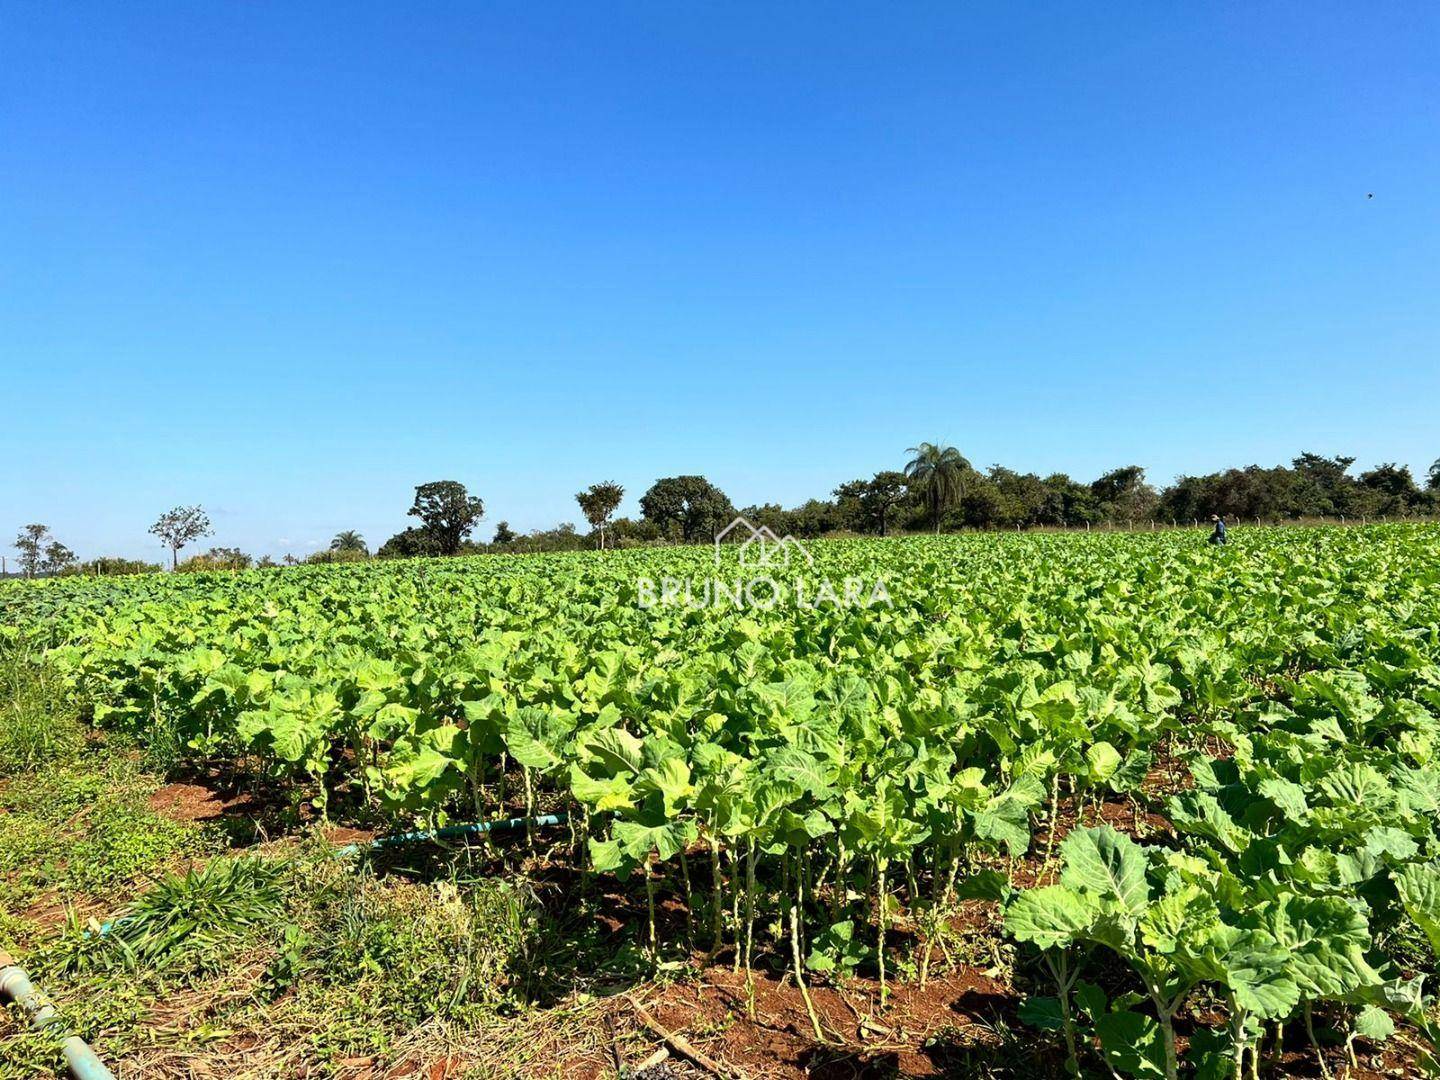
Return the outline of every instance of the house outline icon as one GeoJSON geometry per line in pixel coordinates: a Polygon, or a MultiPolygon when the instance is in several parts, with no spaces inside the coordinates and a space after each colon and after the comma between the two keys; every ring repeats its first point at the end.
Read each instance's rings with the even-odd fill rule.
{"type": "Polygon", "coordinates": [[[719,567],[721,559],[721,545],[731,533],[742,527],[750,534],[739,545],[739,561],[742,568],[766,570],[788,569],[797,551],[807,566],[814,566],[814,559],[805,546],[790,534],[780,537],[767,526],[755,526],[742,516],[738,516],[715,536],[715,563],[719,567]]]}

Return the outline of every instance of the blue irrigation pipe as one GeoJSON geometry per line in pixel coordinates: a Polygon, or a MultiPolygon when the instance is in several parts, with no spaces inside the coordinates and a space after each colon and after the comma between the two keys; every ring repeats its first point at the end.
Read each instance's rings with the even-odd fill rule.
{"type": "Polygon", "coordinates": [[[61,1042],[61,1050],[73,1080],[115,1080],[114,1076],[95,1054],[84,1040],[68,1032],[61,1017],[46,996],[31,983],[28,976],[7,953],[0,951],[0,1000],[10,999],[29,1013],[32,1025],[36,1030],[52,1030],[61,1042]]]}

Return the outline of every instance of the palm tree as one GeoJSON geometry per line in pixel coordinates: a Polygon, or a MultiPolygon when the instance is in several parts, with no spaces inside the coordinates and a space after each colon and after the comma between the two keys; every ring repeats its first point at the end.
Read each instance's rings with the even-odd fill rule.
{"type": "Polygon", "coordinates": [[[937,535],[939,530],[943,511],[964,500],[964,475],[972,466],[954,447],[936,443],[923,442],[907,451],[912,457],[903,470],[909,483],[922,491],[928,505],[937,535]]]}
{"type": "Polygon", "coordinates": [[[368,549],[362,535],[353,530],[347,530],[339,533],[332,539],[330,550],[336,552],[358,552],[368,554],[368,549]]]}

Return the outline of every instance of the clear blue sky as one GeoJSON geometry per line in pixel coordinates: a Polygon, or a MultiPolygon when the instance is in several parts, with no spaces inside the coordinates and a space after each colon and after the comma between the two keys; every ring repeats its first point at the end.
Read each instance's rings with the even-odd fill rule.
{"type": "Polygon", "coordinates": [[[37,519],[81,553],[161,554],[145,528],[167,506],[198,501],[213,513],[219,543],[297,554],[350,526],[377,542],[404,525],[414,483],[459,478],[487,500],[486,536],[500,518],[523,530],[578,519],[572,493],[601,478],[627,486],[626,513],[656,476],[702,471],[736,500],[797,502],[901,461],[916,440],[950,440],[975,462],[1090,478],[1115,465],[1143,463],[1155,481],[1232,464],[1281,462],[1303,449],[1426,466],[1440,454],[1440,15],[1436,4],[722,4],[0,3],[0,541],[37,519]]]}

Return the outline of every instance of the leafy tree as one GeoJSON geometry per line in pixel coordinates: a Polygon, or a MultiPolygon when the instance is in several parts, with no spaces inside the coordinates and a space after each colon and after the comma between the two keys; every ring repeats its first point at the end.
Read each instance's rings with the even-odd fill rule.
{"type": "Polygon", "coordinates": [[[842,527],[842,521],[835,503],[827,500],[811,499],[786,513],[787,525],[785,532],[799,537],[817,537],[836,530],[842,527]]]}
{"type": "Polygon", "coordinates": [[[48,527],[42,524],[31,524],[24,527],[17,536],[13,546],[20,552],[19,565],[27,577],[58,574],[72,566],[77,561],[74,553],[51,535],[48,527]]]}
{"type": "Polygon", "coordinates": [[[1053,473],[1042,480],[1047,492],[1042,524],[1070,526],[1082,525],[1100,520],[1099,508],[1089,486],[1075,481],[1065,473],[1053,473]]]}
{"type": "Polygon", "coordinates": [[[1359,478],[1360,485],[1378,495],[1378,509],[1381,514],[1407,513],[1422,501],[1421,493],[1408,466],[1398,466],[1394,463],[1385,463],[1361,474],[1359,478]]]}
{"type": "Polygon", "coordinates": [[[196,540],[213,534],[210,520],[200,506],[180,506],[166,512],[150,527],[149,532],[161,539],[172,552],[172,571],[178,566],[178,551],[196,540]]]}
{"type": "Polygon", "coordinates": [[[44,574],[58,574],[76,563],[77,559],[74,552],[56,540],[52,540],[46,545],[42,567],[44,574]]]}
{"type": "Polygon", "coordinates": [[[660,529],[652,522],[622,517],[612,522],[609,531],[610,542],[617,547],[632,547],[647,544],[653,544],[661,539],[660,529]]]}
{"type": "Polygon", "coordinates": [[[910,485],[921,493],[929,509],[935,532],[939,532],[944,511],[956,504],[963,503],[965,495],[965,474],[971,467],[969,462],[953,447],[935,443],[924,442],[906,451],[913,456],[903,471],[910,485]]]}
{"type": "Polygon", "coordinates": [[[366,561],[369,557],[368,550],[363,548],[359,550],[327,548],[312,553],[303,560],[307,564],[317,564],[330,565],[344,563],[353,563],[366,561]]]}
{"type": "Polygon", "coordinates": [[[1091,492],[1101,505],[1110,520],[1130,522],[1151,519],[1159,505],[1159,496],[1153,487],[1146,482],[1145,469],[1137,465],[1131,465],[1112,470],[1091,483],[1091,492]]]}
{"type": "Polygon", "coordinates": [[[53,540],[47,526],[40,524],[31,524],[23,527],[15,539],[13,546],[20,554],[19,565],[23,573],[29,578],[43,571],[46,544],[53,540]]]}
{"type": "Polygon", "coordinates": [[[507,522],[503,520],[498,523],[491,541],[495,545],[507,545],[512,543],[516,540],[516,535],[507,522]]]}
{"type": "Polygon", "coordinates": [[[1297,473],[1285,467],[1268,468],[1252,465],[1242,469],[1235,468],[1205,476],[1182,476],[1163,493],[1157,514],[1161,518],[1184,522],[1207,519],[1212,513],[1235,519],[1262,519],[1273,520],[1290,515],[1297,506],[1297,473]]]}
{"type": "Polygon", "coordinates": [[[411,527],[393,536],[381,545],[376,555],[381,558],[408,558],[437,556],[443,553],[434,537],[428,530],[418,527],[411,527]]]}
{"type": "Polygon", "coordinates": [[[1428,471],[1427,482],[1427,488],[1432,491],[1440,491],[1440,459],[1437,459],[1430,467],[1428,471]]]}
{"type": "Polygon", "coordinates": [[[618,507],[624,495],[624,487],[609,481],[595,484],[575,496],[581,510],[590,525],[599,532],[599,547],[603,549],[605,545],[605,531],[610,518],[618,507]]]}
{"type": "Polygon", "coordinates": [[[455,481],[436,481],[417,486],[414,503],[408,513],[421,519],[424,530],[430,538],[437,554],[448,555],[458,554],[463,543],[483,515],[483,503],[480,498],[468,495],[465,485],[455,481]]]}
{"type": "Polygon", "coordinates": [[[513,535],[505,547],[518,553],[527,553],[557,551],[576,551],[588,549],[588,538],[577,531],[573,523],[562,523],[553,528],[545,530],[536,529],[522,536],[513,535]]]}
{"type": "Polygon", "coordinates": [[[1000,519],[994,523],[1002,527],[1029,526],[1057,523],[1047,520],[1047,511],[1051,510],[1051,492],[1042,479],[1033,473],[1019,473],[999,465],[993,465],[984,480],[994,488],[1000,519]]]}
{"type": "Polygon", "coordinates": [[[331,540],[330,550],[335,552],[356,553],[368,554],[368,548],[362,535],[353,530],[347,530],[339,533],[331,540]]]}
{"type": "Polygon", "coordinates": [[[1329,458],[1309,452],[1302,452],[1291,464],[1298,477],[1298,502],[1304,514],[1319,516],[1355,513],[1355,481],[1346,474],[1356,459],[1352,456],[1337,456],[1329,458]]]}
{"type": "Polygon", "coordinates": [[[657,480],[640,500],[642,516],[663,531],[680,536],[685,542],[694,542],[711,538],[736,515],[733,505],[725,494],[701,475],[685,475],[657,480]]]}
{"type": "Polygon", "coordinates": [[[889,523],[895,509],[903,505],[910,497],[911,493],[905,474],[896,470],[879,471],[869,480],[856,480],[841,485],[834,490],[842,519],[858,531],[875,532],[882,536],[887,535],[889,523]]]}

